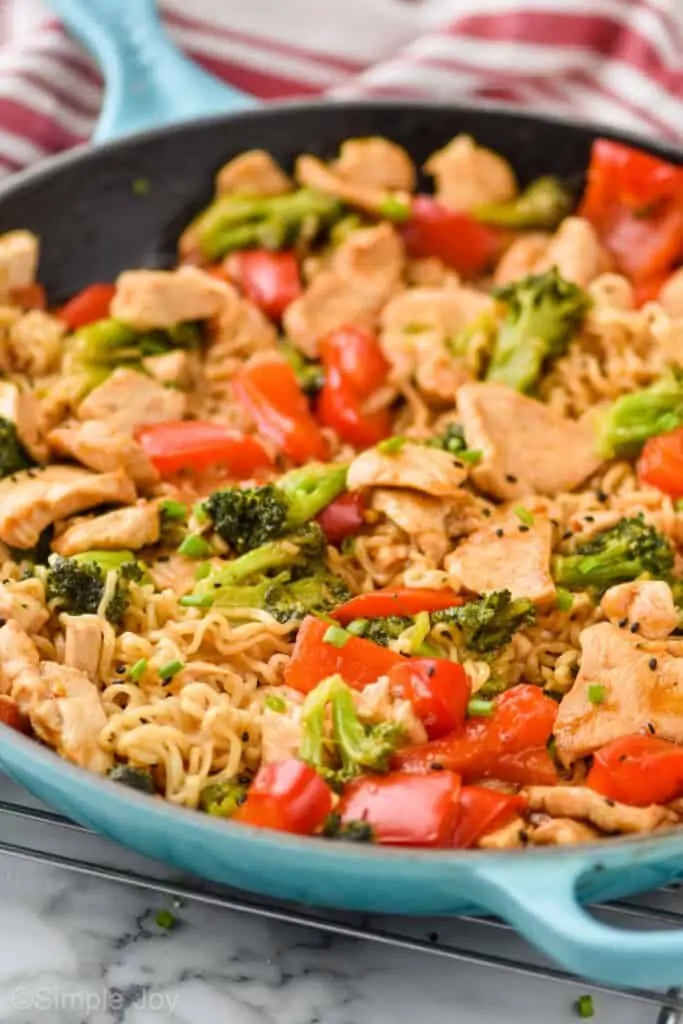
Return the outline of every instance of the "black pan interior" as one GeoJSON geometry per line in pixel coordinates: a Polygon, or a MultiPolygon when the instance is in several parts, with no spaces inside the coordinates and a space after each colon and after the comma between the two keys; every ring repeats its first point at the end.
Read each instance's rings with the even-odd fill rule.
{"type": "MultiPolygon", "coordinates": [[[[42,239],[41,281],[46,285],[51,302],[60,302],[81,287],[96,280],[110,280],[125,267],[171,265],[177,236],[194,212],[210,199],[213,173],[225,161],[245,149],[265,147],[287,168],[302,151],[330,158],[343,138],[380,133],[407,147],[418,164],[457,133],[469,132],[481,143],[500,152],[511,161],[523,183],[547,172],[561,176],[580,186],[591,143],[597,134],[624,137],[606,130],[486,108],[468,108],[449,105],[374,102],[273,107],[229,118],[208,120],[153,132],[97,148],[70,153],[4,187],[0,192],[0,231],[23,227],[35,231],[42,239]]],[[[650,143],[653,150],[680,161],[680,151],[650,143]]]]}

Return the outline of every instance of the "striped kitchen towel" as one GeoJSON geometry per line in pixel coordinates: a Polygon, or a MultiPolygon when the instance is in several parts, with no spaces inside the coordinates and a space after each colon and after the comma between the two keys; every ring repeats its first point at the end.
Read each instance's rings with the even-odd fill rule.
{"type": "MultiPolygon", "coordinates": [[[[666,138],[683,138],[683,0],[251,0],[161,0],[160,5],[169,33],[180,46],[207,69],[262,100],[323,95],[343,97],[400,95],[464,100],[482,98],[639,130],[666,138]]],[[[97,119],[102,85],[97,70],[85,51],[67,36],[38,0],[0,0],[0,173],[9,173],[88,138],[97,119]]]]}

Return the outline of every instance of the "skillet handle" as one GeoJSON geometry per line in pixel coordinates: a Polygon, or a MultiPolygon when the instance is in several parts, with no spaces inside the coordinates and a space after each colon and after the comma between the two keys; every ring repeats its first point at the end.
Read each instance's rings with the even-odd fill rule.
{"type": "MultiPolygon", "coordinates": [[[[558,861],[535,863],[536,857],[528,858],[532,863],[523,866],[485,865],[476,868],[476,882],[484,884],[478,895],[485,906],[508,922],[543,953],[574,973],[598,981],[626,987],[662,988],[680,985],[683,974],[683,929],[635,930],[612,926],[596,919],[578,901],[576,890],[578,880],[594,862],[577,855],[562,856],[565,851],[559,851],[558,861]]],[[[669,871],[667,879],[650,879],[649,887],[671,880],[673,872],[669,871]]],[[[629,872],[629,865],[625,862],[622,871],[629,872]]]]}
{"type": "Polygon", "coordinates": [[[170,123],[216,114],[224,114],[250,107],[256,102],[242,92],[219,81],[181,54],[168,37],[158,16],[155,0],[47,0],[65,26],[92,52],[102,69],[106,86],[102,111],[93,139],[98,142],[170,123]]]}

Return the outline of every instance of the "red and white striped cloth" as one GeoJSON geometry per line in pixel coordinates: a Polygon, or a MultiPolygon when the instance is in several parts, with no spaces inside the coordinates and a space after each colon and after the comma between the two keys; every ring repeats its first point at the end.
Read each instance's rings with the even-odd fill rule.
{"type": "MultiPolygon", "coordinates": [[[[173,39],[205,68],[262,100],[317,96],[403,95],[461,100],[481,98],[511,102],[531,109],[563,113],[672,138],[683,138],[683,0],[250,0],[159,0],[165,22],[173,39]]],[[[93,62],[36,0],[0,0],[0,174],[13,171],[88,138],[96,121],[101,97],[101,81],[93,62]]]]}

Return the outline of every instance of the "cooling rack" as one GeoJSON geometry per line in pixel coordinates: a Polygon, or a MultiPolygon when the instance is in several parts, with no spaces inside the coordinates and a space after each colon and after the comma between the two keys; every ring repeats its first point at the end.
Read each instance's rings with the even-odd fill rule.
{"type": "MultiPolygon", "coordinates": [[[[309,908],[274,901],[212,885],[127,851],[123,869],[120,847],[47,808],[0,775],[0,854],[19,860],[51,866],[185,900],[314,929],[331,934],[444,958],[490,970],[493,981],[513,977],[554,983],[569,988],[568,999],[582,992],[600,993],[642,1009],[642,1024],[683,1024],[683,992],[677,988],[666,992],[646,989],[626,990],[584,981],[551,964],[519,938],[505,923],[496,919],[466,918],[433,920],[380,917],[309,908]]],[[[683,927],[683,886],[680,882],[648,895],[598,907],[598,913],[606,919],[645,928],[683,927]]]]}

